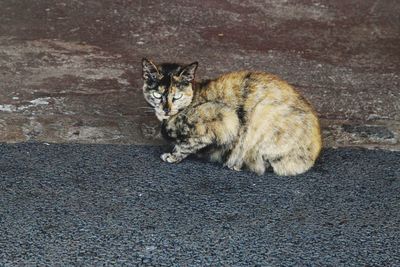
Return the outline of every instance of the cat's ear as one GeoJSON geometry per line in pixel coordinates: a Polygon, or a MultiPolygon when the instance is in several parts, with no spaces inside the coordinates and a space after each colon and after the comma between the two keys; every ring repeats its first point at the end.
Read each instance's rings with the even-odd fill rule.
{"type": "Polygon", "coordinates": [[[185,81],[189,82],[193,81],[195,77],[195,73],[198,66],[198,62],[194,62],[184,67],[180,74],[181,79],[185,81]]]}
{"type": "Polygon", "coordinates": [[[159,73],[157,68],[155,64],[149,60],[145,58],[143,58],[142,61],[142,75],[144,80],[152,80],[156,79],[159,73]]]}

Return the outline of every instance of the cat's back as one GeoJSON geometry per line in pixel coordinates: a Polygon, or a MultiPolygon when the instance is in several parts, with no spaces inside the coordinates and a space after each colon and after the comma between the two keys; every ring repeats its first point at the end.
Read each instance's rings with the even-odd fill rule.
{"type": "Polygon", "coordinates": [[[274,75],[262,72],[243,71],[225,74],[216,79],[213,89],[227,105],[231,105],[235,110],[242,127],[239,136],[238,145],[231,154],[227,164],[233,168],[240,169],[237,165],[237,155],[243,154],[248,167],[258,173],[264,173],[265,169],[263,158],[267,158],[273,167],[275,172],[281,175],[292,175],[304,172],[312,166],[321,149],[322,142],[318,118],[312,106],[287,82],[274,75]],[[235,105],[228,104],[232,102],[235,105]]]}
{"type": "Polygon", "coordinates": [[[219,102],[229,103],[230,105],[237,106],[244,105],[250,108],[262,99],[268,99],[272,102],[279,103],[285,105],[295,105],[308,111],[312,111],[312,107],[308,103],[291,85],[277,76],[269,73],[258,71],[238,71],[224,74],[213,80],[208,82],[206,93],[208,99],[216,100],[219,102]]]}

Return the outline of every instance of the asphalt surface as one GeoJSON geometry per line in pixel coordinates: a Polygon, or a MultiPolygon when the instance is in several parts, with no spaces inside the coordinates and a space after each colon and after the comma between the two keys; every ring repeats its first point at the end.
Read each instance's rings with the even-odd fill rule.
{"type": "Polygon", "coordinates": [[[76,145],[26,143],[24,144],[0,144],[0,266],[94,266],[103,265],[154,266],[385,266],[400,266],[400,152],[353,149],[325,150],[317,165],[308,173],[295,177],[279,177],[270,172],[261,177],[245,172],[236,173],[214,164],[189,159],[176,166],[165,163],[158,158],[163,148],[157,147],[110,145],[76,145]]]}

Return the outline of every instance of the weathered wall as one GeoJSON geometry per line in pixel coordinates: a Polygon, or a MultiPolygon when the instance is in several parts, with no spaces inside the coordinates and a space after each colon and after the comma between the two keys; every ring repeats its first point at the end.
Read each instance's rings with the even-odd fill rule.
{"type": "Polygon", "coordinates": [[[160,61],[200,62],[198,77],[212,77],[224,72],[241,69],[263,70],[277,74],[294,85],[316,106],[322,121],[326,146],[355,145],[399,149],[400,117],[400,5],[397,0],[377,1],[366,0],[348,1],[260,1],[256,0],[198,1],[78,1],[43,0],[35,1],[23,1],[1,0],[0,7],[0,142],[18,142],[25,141],[156,144],[161,142],[157,127],[158,123],[152,113],[145,113],[142,108],[146,106],[141,94],[140,60],[144,56],[160,61]]]}

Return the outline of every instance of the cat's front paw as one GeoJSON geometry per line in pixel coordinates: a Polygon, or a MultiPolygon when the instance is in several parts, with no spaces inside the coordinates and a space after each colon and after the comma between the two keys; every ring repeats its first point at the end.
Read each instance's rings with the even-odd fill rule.
{"type": "Polygon", "coordinates": [[[235,158],[231,156],[226,162],[224,165],[225,166],[232,170],[239,171],[243,170],[242,169],[242,165],[243,165],[241,161],[236,160],[235,158]]]}
{"type": "Polygon", "coordinates": [[[242,170],[240,166],[235,165],[233,166],[228,166],[229,169],[236,171],[241,171],[242,170]]]}
{"type": "Polygon", "coordinates": [[[240,171],[242,170],[242,166],[238,164],[231,164],[228,162],[223,165],[225,166],[232,170],[236,171],[240,171]]]}
{"type": "Polygon", "coordinates": [[[172,163],[177,163],[181,161],[173,154],[171,153],[165,153],[161,155],[161,159],[165,162],[172,163]]]}

